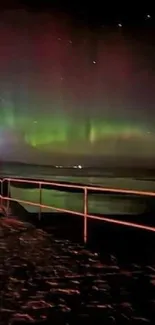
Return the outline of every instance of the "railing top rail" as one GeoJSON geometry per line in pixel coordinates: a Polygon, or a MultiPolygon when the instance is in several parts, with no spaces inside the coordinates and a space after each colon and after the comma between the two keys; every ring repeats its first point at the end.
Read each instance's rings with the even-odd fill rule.
{"type": "Polygon", "coordinates": [[[70,183],[71,184],[65,183],[61,183],[49,181],[39,180],[35,180],[20,178],[16,178],[8,177],[10,178],[5,178],[1,181],[7,181],[20,183],[35,184],[40,185],[38,184],[45,185],[68,188],[73,189],[79,189],[84,190],[86,189],[90,191],[105,192],[121,194],[125,194],[143,196],[148,196],[155,197],[155,192],[151,191],[144,191],[125,189],[113,188],[97,186],[85,185],[78,185],[70,183]]]}
{"type": "Polygon", "coordinates": [[[26,179],[22,178],[12,178],[8,177],[10,178],[4,178],[3,181],[9,181],[21,183],[33,184],[37,184],[40,185],[38,184],[53,186],[68,188],[82,189],[86,186],[71,184],[65,183],[61,183],[49,181],[39,180],[33,180],[25,178],[26,179]]]}

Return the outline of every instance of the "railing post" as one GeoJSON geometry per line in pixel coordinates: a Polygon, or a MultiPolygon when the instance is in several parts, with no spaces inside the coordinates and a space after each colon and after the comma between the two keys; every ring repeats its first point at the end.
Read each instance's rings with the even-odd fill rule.
{"type": "Polygon", "coordinates": [[[41,218],[41,215],[42,211],[41,211],[42,197],[42,185],[40,181],[39,184],[39,209],[38,218],[40,222],[41,218]]]}
{"type": "Polygon", "coordinates": [[[88,194],[86,186],[84,189],[84,235],[83,233],[84,237],[84,243],[87,243],[87,216],[88,210],[87,212],[88,208],[88,194]]]}
{"type": "Polygon", "coordinates": [[[0,203],[2,209],[3,202],[2,198],[3,194],[3,180],[1,178],[1,198],[0,203]]]}
{"type": "Polygon", "coordinates": [[[10,190],[10,180],[6,181],[8,182],[7,185],[8,185],[7,188],[7,205],[6,210],[7,216],[9,216],[9,212],[10,202],[9,198],[10,190]]]}
{"type": "Polygon", "coordinates": [[[1,203],[2,207],[4,203],[3,197],[4,193],[4,181],[2,178],[1,187],[1,203]]]}

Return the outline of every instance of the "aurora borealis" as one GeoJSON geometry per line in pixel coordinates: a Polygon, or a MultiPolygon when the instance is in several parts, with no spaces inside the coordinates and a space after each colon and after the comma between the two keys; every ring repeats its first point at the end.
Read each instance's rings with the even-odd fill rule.
{"type": "Polygon", "coordinates": [[[138,30],[127,31],[122,28],[103,27],[96,29],[92,29],[85,25],[74,21],[71,17],[64,14],[50,15],[29,13],[23,10],[19,12],[7,11],[0,14],[0,129],[0,153],[4,160],[24,161],[29,163],[34,162],[45,164],[74,164],[79,156],[79,163],[83,162],[88,164],[91,156],[91,164],[97,159],[108,157],[150,157],[155,158],[155,136],[154,132],[155,118],[155,79],[154,75],[155,67],[154,50],[155,40],[154,35],[149,33],[147,29],[142,32],[138,30]]]}

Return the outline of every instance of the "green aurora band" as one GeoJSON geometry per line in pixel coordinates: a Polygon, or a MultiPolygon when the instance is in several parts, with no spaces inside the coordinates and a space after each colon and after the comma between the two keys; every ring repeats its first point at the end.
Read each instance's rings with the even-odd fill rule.
{"type": "Polygon", "coordinates": [[[113,122],[95,120],[91,120],[88,124],[87,121],[79,121],[67,119],[62,119],[62,117],[55,117],[57,118],[45,119],[40,121],[29,122],[29,126],[31,125],[31,128],[29,127],[29,132],[25,134],[25,141],[32,146],[35,147],[53,144],[57,146],[58,145],[64,145],[68,143],[75,143],[83,141],[86,143],[93,144],[99,141],[103,141],[107,138],[116,138],[121,137],[123,138],[128,137],[132,137],[136,136],[141,137],[142,135],[142,129],[132,126],[117,124],[113,122]]]}
{"type": "Polygon", "coordinates": [[[58,114],[54,113],[47,116],[43,114],[37,114],[37,120],[35,114],[27,115],[29,114],[22,114],[19,109],[17,115],[11,107],[5,109],[1,111],[0,118],[1,127],[8,129],[12,129],[14,132],[18,132],[18,136],[22,138],[26,144],[32,147],[50,151],[65,151],[70,144],[72,144],[70,149],[73,151],[78,149],[74,145],[79,143],[85,145],[92,146],[98,143],[103,143],[108,140],[114,141],[119,140],[123,141],[127,140],[138,139],[142,141],[143,135],[147,133],[146,128],[141,124],[139,126],[133,123],[127,123],[124,121],[119,122],[108,119],[104,120],[104,118],[95,118],[81,117],[73,118],[72,116],[68,116],[64,114],[58,114]]]}

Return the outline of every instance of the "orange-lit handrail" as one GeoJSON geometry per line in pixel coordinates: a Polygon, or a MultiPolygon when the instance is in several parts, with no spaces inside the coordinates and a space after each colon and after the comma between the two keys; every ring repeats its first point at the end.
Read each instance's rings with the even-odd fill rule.
{"type": "MultiPolygon", "coordinates": [[[[7,201],[8,200],[13,202],[17,202],[23,204],[32,205],[30,206],[40,207],[45,209],[54,210],[60,212],[76,215],[83,217],[85,216],[84,213],[66,209],[61,208],[57,208],[53,206],[49,206],[44,204],[35,203],[30,201],[18,199],[11,198],[9,197],[5,197],[0,196],[1,199],[1,197],[4,198],[2,199],[7,201]]],[[[109,218],[102,216],[97,216],[88,214],[87,217],[89,219],[98,220],[106,222],[120,225],[127,226],[135,228],[142,229],[150,231],[155,232],[155,227],[151,227],[140,224],[133,223],[109,218]]]]}
{"type": "Polygon", "coordinates": [[[56,211],[80,216],[84,218],[84,241],[87,242],[87,219],[99,220],[110,223],[129,227],[146,230],[148,231],[155,232],[155,227],[146,226],[141,224],[133,223],[114,219],[101,216],[92,215],[88,213],[87,205],[88,203],[88,191],[94,191],[114,193],[123,194],[127,194],[144,196],[148,196],[155,197],[155,192],[142,191],[123,189],[110,188],[90,186],[86,185],[80,185],[60,183],[51,182],[39,180],[22,179],[16,178],[5,178],[0,180],[1,186],[2,191],[0,197],[1,203],[3,199],[8,203],[11,201],[38,207],[40,207],[40,211],[45,208],[56,211]],[[12,198],[8,196],[3,196],[3,190],[2,188],[4,181],[8,181],[8,189],[12,182],[22,183],[37,184],[41,194],[42,189],[42,185],[46,185],[60,187],[78,189],[84,190],[84,213],[76,211],[60,208],[55,207],[42,204],[41,202],[37,203],[29,201],[12,198]]]}
{"type": "Polygon", "coordinates": [[[4,178],[2,181],[2,182],[7,181],[21,183],[34,184],[39,185],[39,184],[43,185],[47,185],[51,186],[68,188],[79,189],[83,190],[86,189],[89,191],[94,191],[105,192],[123,194],[127,194],[145,196],[151,196],[155,197],[155,192],[151,191],[142,191],[125,189],[113,188],[97,186],[81,185],[61,183],[38,180],[23,179],[15,178],[4,178]]]}

